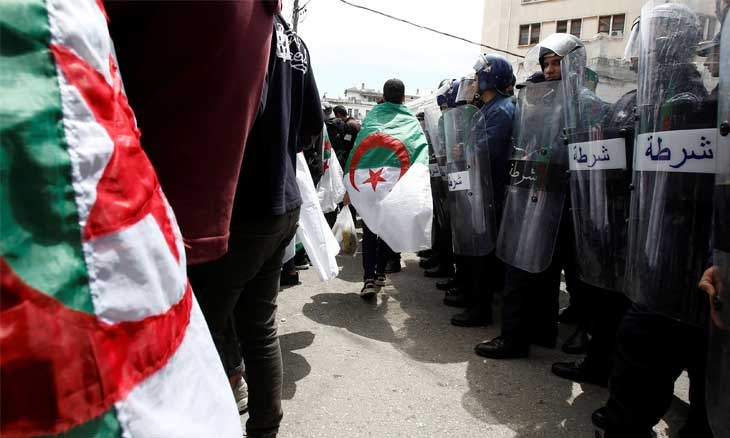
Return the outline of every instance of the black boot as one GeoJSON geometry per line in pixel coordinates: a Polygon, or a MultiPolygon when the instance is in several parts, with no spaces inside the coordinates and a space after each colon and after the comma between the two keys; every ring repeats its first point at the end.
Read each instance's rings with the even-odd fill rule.
{"type": "Polygon", "coordinates": [[[435,278],[448,277],[454,274],[453,267],[446,265],[441,264],[434,268],[425,270],[424,276],[428,278],[435,278]]]}
{"type": "Polygon", "coordinates": [[[529,345],[525,345],[510,341],[500,336],[491,340],[480,343],[475,347],[475,353],[480,356],[493,359],[501,359],[524,358],[528,356],[529,350],[529,345]]]}
{"type": "Polygon", "coordinates": [[[562,378],[578,382],[583,382],[590,383],[606,387],[608,386],[608,371],[599,370],[591,366],[589,362],[583,358],[573,362],[557,362],[553,364],[551,369],[554,374],[562,378]]]}
{"type": "Polygon", "coordinates": [[[436,288],[439,290],[443,291],[447,291],[451,289],[456,289],[460,288],[460,282],[456,279],[452,277],[445,281],[440,282],[436,282],[436,288]]]}
{"type": "Polygon", "coordinates": [[[568,354],[583,354],[586,352],[589,340],[588,335],[586,330],[578,327],[572,335],[563,343],[562,347],[562,351],[568,354]]]}

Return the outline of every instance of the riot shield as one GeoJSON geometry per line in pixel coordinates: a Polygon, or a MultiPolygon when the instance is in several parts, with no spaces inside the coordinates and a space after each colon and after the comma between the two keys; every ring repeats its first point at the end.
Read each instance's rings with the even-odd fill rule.
{"type": "Polygon", "coordinates": [[[491,253],[494,248],[496,233],[491,173],[489,161],[489,153],[485,122],[481,112],[475,106],[464,105],[447,111],[444,115],[444,122],[447,158],[448,197],[451,222],[453,250],[455,254],[467,256],[482,256],[491,253]]]}
{"type": "Polygon", "coordinates": [[[611,86],[597,87],[596,93],[590,91],[586,83],[585,61],[577,52],[562,59],[562,68],[564,79],[565,120],[570,176],[570,193],[575,241],[577,274],[582,281],[597,287],[608,290],[623,291],[628,235],[627,219],[629,215],[631,174],[628,165],[632,156],[634,128],[634,109],[636,102],[636,74],[631,71],[628,63],[601,66],[597,73],[602,81],[609,82],[611,86]]]}
{"type": "Polygon", "coordinates": [[[514,150],[509,169],[509,182],[497,244],[496,255],[510,265],[532,273],[542,272],[550,265],[555,247],[567,188],[567,150],[562,133],[563,125],[563,105],[562,80],[553,82],[529,83],[520,90],[514,126],[514,150]]]}
{"type": "Polygon", "coordinates": [[[716,285],[723,306],[715,306],[720,314],[720,318],[725,327],[721,328],[713,324],[710,334],[706,389],[708,418],[715,438],[730,438],[730,363],[730,231],[728,227],[730,220],[730,18],[726,17],[720,47],[720,74],[718,116],[718,141],[715,194],[713,240],[714,244],[713,263],[719,270],[720,283],[716,285]]]}
{"type": "Polygon", "coordinates": [[[637,133],[635,140],[633,177],[626,276],[626,292],[632,300],[654,312],[694,325],[706,326],[708,315],[707,299],[697,292],[697,284],[709,259],[715,165],[715,154],[717,150],[717,100],[711,98],[701,74],[703,61],[696,54],[702,28],[699,16],[715,10],[712,0],[693,1],[694,8],[677,1],[667,2],[649,1],[642,10],[640,28],[639,70],[637,104],[637,133]]]}
{"type": "Polygon", "coordinates": [[[424,109],[424,119],[425,129],[429,143],[430,160],[429,162],[432,194],[434,201],[434,215],[437,225],[434,229],[447,230],[450,226],[448,213],[447,196],[448,191],[444,182],[446,179],[446,161],[444,139],[440,132],[439,125],[439,121],[441,117],[441,110],[436,106],[430,106],[424,109]]]}

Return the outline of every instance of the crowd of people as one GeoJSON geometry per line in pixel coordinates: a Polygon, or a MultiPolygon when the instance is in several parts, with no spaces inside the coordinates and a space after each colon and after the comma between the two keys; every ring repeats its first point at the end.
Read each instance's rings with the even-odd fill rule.
{"type": "Polygon", "coordinates": [[[730,85],[727,0],[717,2],[716,21],[724,25],[713,40],[702,42],[702,23],[696,11],[682,2],[648,2],[633,25],[625,57],[607,76],[621,85],[604,87],[588,64],[585,45],[574,35],[557,33],[544,38],[528,52],[524,65],[535,69],[519,83],[511,63],[499,54],[481,54],[466,77],[442,80],[432,102],[415,115],[405,105],[405,83],[395,78],[384,83],[382,101],[359,123],[342,107],[321,103],[308,48],[282,17],[279,0],[217,2],[80,0],[71,6],[25,0],[0,5],[4,41],[2,59],[14,81],[3,81],[2,128],[2,336],[2,432],[16,437],[77,432],[101,437],[124,430],[171,436],[216,429],[223,436],[241,434],[233,409],[248,411],[247,437],[276,437],[283,415],[281,400],[283,369],[276,314],[279,287],[299,284],[298,272],[311,264],[302,246],[294,246],[304,211],[296,154],[303,153],[322,205],[315,210],[332,228],[343,212],[362,219],[363,300],[372,299],[386,283],[386,274],[401,271],[400,252],[418,249],[425,277],[438,278],[445,305],[462,309],[450,322],[459,327],[488,326],[500,320],[501,335],[474,346],[476,355],[495,360],[529,357],[531,345],[556,348],[559,322],[577,326],[561,349],[582,359],[552,364],[552,372],[562,378],[609,387],[609,399],[590,418],[604,438],[646,438],[670,406],[675,381],[686,368],[690,381],[690,409],[681,437],[729,437],[730,321],[723,301],[728,285],[728,152],[730,85]],[[197,393],[178,396],[180,423],[162,424],[170,416],[155,416],[180,381],[197,393]],[[32,409],[36,395],[21,390],[32,381],[50,382],[53,392],[42,409],[32,409]],[[59,339],[36,340],[39,327],[60,332],[59,339]],[[570,294],[570,306],[559,311],[561,282],[570,294]]]}

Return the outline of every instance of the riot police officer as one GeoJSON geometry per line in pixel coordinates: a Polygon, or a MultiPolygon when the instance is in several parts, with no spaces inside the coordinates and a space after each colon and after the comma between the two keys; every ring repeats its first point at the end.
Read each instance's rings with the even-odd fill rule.
{"type": "Polygon", "coordinates": [[[501,217],[504,189],[507,178],[507,163],[510,150],[514,113],[515,109],[507,90],[513,76],[512,66],[503,56],[491,54],[482,54],[474,65],[475,75],[472,88],[462,87],[460,92],[476,94],[482,106],[475,114],[475,107],[469,105],[456,108],[454,115],[465,114],[462,123],[469,123],[472,149],[463,151],[467,159],[465,169],[452,169],[450,192],[453,200],[460,199],[467,202],[451,204],[463,206],[462,210],[453,210],[452,230],[455,253],[463,256],[465,268],[465,286],[463,292],[467,309],[451,318],[452,325],[468,327],[492,324],[492,294],[502,289],[503,265],[494,253],[498,225],[497,218],[501,217]]]}
{"type": "Polygon", "coordinates": [[[554,34],[547,38],[532,50],[528,57],[539,61],[542,73],[532,76],[534,82],[527,83],[519,90],[517,114],[514,125],[514,153],[508,169],[509,182],[496,252],[498,257],[508,265],[506,271],[501,336],[481,343],[474,348],[478,355],[494,359],[526,357],[531,343],[551,348],[555,346],[557,331],[558,299],[561,269],[572,264],[573,250],[572,229],[566,203],[567,181],[567,149],[563,137],[563,82],[569,78],[562,78],[561,61],[566,57],[585,58],[585,49],[578,38],[567,34],[554,34]]]}
{"type": "Polygon", "coordinates": [[[647,437],[672,402],[675,378],[686,368],[690,379],[690,404],[688,420],[680,432],[681,437],[711,437],[705,409],[705,366],[707,350],[706,326],[708,315],[707,302],[697,290],[697,280],[705,269],[710,253],[710,237],[715,166],[717,103],[710,98],[694,59],[701,32],[699,13],[712,8],[712,0],[692,2],[697,8],[689,7],[683,0],[653,1],[646,2],[641,15],[637,118],[626,272],[626,292],[633,302],[619,326],[614,363],[609,382],[610,394],[606,406],[593,413],[593,424],[608,437],[647,437]]]}
{"type": "MultiPolygon", "coordinates": [[[[576,80],[568,82],[565,87],[566,111],[566,134],[570,172],[571,198],[576,247],[577,274],[584,286],[591,316],[591,337],[585,357],[576,361],[554,363],[552,367],[553,374],[572,380],[607,385],[617,328],[630,302],[623,293],[625,274],[631,175],[636,99],[636,89],[631,90],[616,101],[606,116],[602,118],[604,102],[588,90],[579,71],[583,66],[564,62],[563,71],[574,71],[576,80]]],[[[622,81],[627,85],[636,85],[635,65],[638,61],[638,20],[634,23],[626,50],[624,66],[612,69],[605,73],[614,81],[622,81]]]]}

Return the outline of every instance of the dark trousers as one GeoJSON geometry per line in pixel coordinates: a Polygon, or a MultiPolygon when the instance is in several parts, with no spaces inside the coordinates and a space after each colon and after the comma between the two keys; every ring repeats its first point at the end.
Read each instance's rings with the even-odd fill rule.
{"type": "Polygon", "coordinates": [[[588,345],[585,359],[586,365],[602,375],[608,376],[613,367],[614,353],[619,325],[632,302],[622,293],[598,288],[592,286],[586,289],[587,299],[591,308],[591,325],[590,329],[591,337],[588,345]]]}
{"type": "Polygon", "coordinates": [[[504,265],[502,261],[497,258],[494,252],[485,256],[460,256],[460,274],[463,281],[463,288],[467,296],[469,307],[473,309],[491,313],[494,293],[502,290],[504,282],[504,265]]]}
{"type": "MultiPolygon", "coordinates": [[[[575,263],[574,251],[567,254],[570,258],[571,262],[563,264],[563,268],[565,276],[566,289],[569,294],[569,305],[577,314],[578,320],[577,324],[580,329],[589,330],[592,323],[592,304],[594,299],[593,290],[596,288],[585,283],[578,278],[577,267],[575,263]]],[[[570,244],[574,244],[574,235],[570,234],[570,244]]]]}
{"type": "Polygon", "coordinates": [[[610,426],[606,432],[612,436],[623,437],[645,436],[667,411],[673,398],[674,384],[685,367],[690,377],[690,401],[689,416],[684,436],[699,438],[711,437],[707,420],[705,404],[705,372],[707,349],[707,333],[705,329],[688,325],[651,312],[633,303],[620,324],[618,332],[614,368],[609,381],[610,395],[606,407],[607,420],[610,426]]]}
{"type": "Polygon", "coordinates": [[[563,213],[556,245],[551,263],[545,271],[538,273],[530,273],[508,265],[505,274],[505,286],[503,299],[501,336],[510,342],[525,345],[533,343],[554,344],[557,337],[558,327],[557,319],[559,307],[560,277],[562,269],[570,270],[575,263],[572,223],[567,208],[563,213]]]}
{"type": "Polygon", "coordinates": [[[384,274],[387,261],[400,256],[393,252],[387,244],[370,230],[363,221],[362,227],[363,231],[362,247],[363,257],[364,281],[376,279],[376,274],[384,274]]]}
{"type": "Polygon", "coordinates": [[[210,277],[199,301],[219,352],[229,374],[235,361],[228,357],[237,345],[231,334],[231,327],[235,328],[245,366],[249,391],[249,417],[246,427],[248,437],[276,437],[283,413],[281,407],[282,367],[281,353],[277,333],[276,310],[282,260],[286,247],[294,236],[299,216],[299,208],[284,215],[265,218],[238,220],[232,223],[228,253],[211,267],[210,277]]]}

